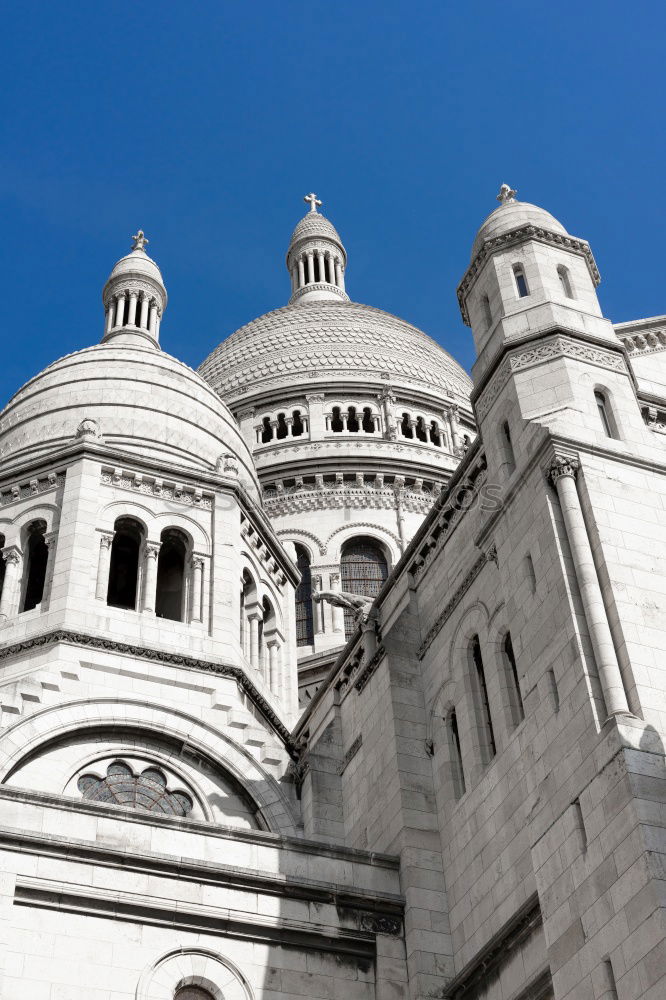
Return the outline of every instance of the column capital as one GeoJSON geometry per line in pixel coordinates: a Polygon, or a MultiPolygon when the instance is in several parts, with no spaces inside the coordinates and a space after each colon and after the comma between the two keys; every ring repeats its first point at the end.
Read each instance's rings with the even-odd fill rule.
{"type": "Polygon", "coordinates": [[[1,556],[7,565],[12,564],[16,565],[19,564],[22,558],[22,552],[20,548],[14,545],[4,547],[0,551],[1,556]]]}
{"type": "Polygon", "coordinates": [[[319,403],[324,402],[325,397],[323,393],[316,393],[312,394],[306,394],[305,398],[308,403],[319,403]]]}
{"type": "Polygon", "coordinates": [[[200,555],[194,554],[191,558],[191,564],[194,569],[203,570],[205,563],[205,558],[200,555]]]}
{"type": "Polygon", "coordinates": [[[107,549],[111,547],[113,540],[115,536],[115,531],[99,531],[100,544],[100,548],[107,549]]]}
{"type": "Polygon", "coordinates": [[[548,480],[554,487],[560,479],[567,477],[575,480],[580,466],[578,459],[572,457],[562,456],[556,456],[551,462],[546,474],[548,480]]]}
{"type": "Polygon", "coordinates": [[[56,541],[58,534],[56,530],[44,533],[44,542],[49,549],[56,541]]]}
{"type": "Polygon", "coordinates": [[[154,542],[148,541],[144,543],[144,554],[147,559],[157,559],[160,551],[161,546],[161,542],[154,542]]]}

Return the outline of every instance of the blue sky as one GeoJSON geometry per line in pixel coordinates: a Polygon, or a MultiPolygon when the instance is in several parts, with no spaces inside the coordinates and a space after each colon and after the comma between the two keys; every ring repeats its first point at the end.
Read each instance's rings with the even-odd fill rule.
{"type": "Polygon", "coordinates": [[[100,290],[114,262],[129,249],[129,236],[142,226],[171,296],[162,330],[163,348],[195,367],[229,332],[258,315],[285,303],[290,290],[283,259],[290,232],[306,208],[301,197],[314,189],[340,232],[349,253],[348,288],[352,298],[395,312],[431,334],[468,368],[474,358],[470,332],[460,321],[455,294],[476,231],[504,180],[519,190],[519,198],[546,206],[574,234],[590,239],[602,274],[601,299],[605,313],[616,321],[666,313],[664,282],[665,155],[663,45],[666,16],[663,4],[488,2],[469,4],[415,0],[338,0],[334,3],[143,0],[142,4],[25,3],[3,6],[3,60],[0,93],[0,198],[4,233],[0,248],[4,358],[0,398],[3,402],[29,377],[60,355],[98,341],[103,330],[100,290]]]}

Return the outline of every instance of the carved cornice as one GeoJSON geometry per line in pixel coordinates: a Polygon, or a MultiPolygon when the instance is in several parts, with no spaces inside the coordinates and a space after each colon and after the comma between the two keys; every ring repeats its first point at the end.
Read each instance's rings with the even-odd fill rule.
{"type": "Polygon", "coordinates": [[[203,489],[169,480],[158,478],[148,477],[138,473],[128,472],[118,468],[102,467],[101,480],[102,485],[123,489],[144,495],[156,496],[168,501],[188,506],[198,507],[207,510],[211,510],[213,505],[213,495],[209,493],[204,494],[203,489]]]}
{"type": "Polygon", "coordinates": [[[508,352],[487,383],[474,396],[474,406],[478,421],[483,420],[513,374],[559,357],[568,357],[617,372],[627,373],[626,363],[621,353],[616,350],[608,349],[583,342],[565,334],[553,334],[528,347],[508,352]]]}
{"type": "Polygon", "coordinates": [[[329,283],[321,282],[317,282],[307,284],[301,288],[297,289],[292,295],[289,300],[289,304],[293,304],[309,292],[318,291],[323,291],[331,295],[337,296],[342,300],[346,302],[350,301],[349,297],[345,291],[337,286],[329,283]]]}
{"type": "Polygon", "coordinates": [[[381,644],[373,655],[363,667],[354,684],[355,689],[359,693],[363,690],[376,670],[384,656],[386,655],[386,650],[381,644]]]}
{"type": "Polygon", "coordinates": [[[634,332],[629,330],[625,331],[616,328],[615,333],[630,355],[634,356],[641,355],[647,355],[666,350],[666,329],[638,330],[634,332]]]}
{"type": "Polygon", "coordinates": [[[490,256],[495,252],[530,239],[578,254],[584,257],[595,286],[599,285],[601,278],[589,244],[585,241],[567,235],[557,234],[532,224],[528,224],[501,235],[486,240],[478,253],[472,261],[457,290],[459,305],[464,323],[469,326],[470,322],[466,304],[468,294],[480,271],[490,256]]]}
{"type": "Polygon", "coordinates": [[[297,746],[288,730],[271,706],[240,667],[232,664],[219,663],[181,654],[168,652],[80,632],[74,632],[64,629],[57,629],[22,641],[0,647],[0,661],[37,649],[41,649],[61,642],[98,650],[118,653],[165,664],[199,670],[235,679],[292,757],[297,756],[297,746]]]}
{"type": "Polygon", "coordinates": [[[487,553],[483,553],[475,562],[462,581],[429,630],[417,653],[418,658],[422,659],[437,635],[487,563],[491,561],[496,563],[496,551],[493,546],[487,553]]]}
{"type": "Polygon", "coordinates": [[[51,472],[46,476],[23,481],[0,489],[0,506],[5,506],[45,493],[50,492],[64,485],[65,479],[65,472],[51,472]]]}
{"type": "MultiPolygon", "coordinates": [[[[281,492],[270,490],[264,491],[264,506],[269,516],[273,518],[289,514],[326,509],[350,508],[355,509],[387,509],[394,510],[396,506],[396,491],[393,486],[385,486],[379,489],[370,486],[356,487],[348,483],[340,486],[306,487],[281,492]]],[[[415,492],[408,488],[401,490],[400,497],[404,511],[426,514],[439,494],[439,490],[433,489],[428,492],[425,488],[420,492],[415,492]]]]}

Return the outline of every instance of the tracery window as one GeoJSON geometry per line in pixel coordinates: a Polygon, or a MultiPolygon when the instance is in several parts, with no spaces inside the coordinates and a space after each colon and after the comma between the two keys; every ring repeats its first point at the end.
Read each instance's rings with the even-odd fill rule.
{"type": "MultiPolygon", "coordinates": [[[[344,546],[341,559],[341,580],[342,590],[372,598],[376,597],[388,576],[388,565],[383,550],[373,539],[361,537],[352,540],[344,546]]],[[[352,635],[355,627],[355,619],[350,611],[344,610],[346,639],[352,635]]]]}
{"type": "Polygon", "coordinates": [[[166,776],[160,768],[152,766],[147,767],[139,774],[135,774],[131,766],[122,760],[116,760],[107,766],[105,777],[101,777],[93,772],[84,774],[78,779],[77,786],[84,800],[122,805],[129,808],[170,815],[187,816],[193,809],[193,799],[182,790],[169,790],[166,776]]]}
{"type": "Polygon", "coordinates": [[[140,552],[143,535],[143,529],[137,521],[128,517],[122,517],[115,521],[113,543],[112,541],[107,596],[107,603],[111,606],[135,610],[137,598],[140,552]]]}
{"type": "Polygon", "coordinates": [[[48,547],[45,540],[46,524],[42,519],[29,524],[26,548],[26,556],[24,576],[24,591],[22,611],[28,611],[38,606],[42,600],[46,576],[48,557],[48,547]]]}
{"type": "Polygon", "coordinates": [[[297,646],[303,646],[314,645],[314,632],[312,598],[312,586],[310,562],[309,555],[303,546],[296,545],[297,566],[301,574],[301,580],[295,592],[296,610],[296,626],[297,646]]]}

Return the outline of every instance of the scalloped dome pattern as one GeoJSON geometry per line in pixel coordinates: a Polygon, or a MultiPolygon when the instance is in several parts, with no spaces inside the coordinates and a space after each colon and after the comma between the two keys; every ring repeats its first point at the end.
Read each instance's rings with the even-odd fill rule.
{"type": "Polygon", "coordinates": [[[355,303],[323,301],[294,304],[265,314],[235,332],[219,345],[197,370],[223,398],[235,400],[245,392],[276,380],[293,383],[302,389],[311,379],[355,376],[370,381],[381,379],[389,383],[416,383],[468,401],[472,384],[464,369],[432,339],[417,328],[393,315],[372,307],[355,303]]]}
{"type": "Polygon", "coordinates": [[[341,239],[337,231],[331,222],[323,215],[319,213],[309,212],[299,221],[292,234],[290,241],[290,246],[302,239],[313,237],[322,237],[332,239],[342,245],[341,239]]]}

